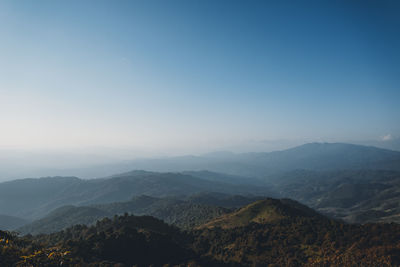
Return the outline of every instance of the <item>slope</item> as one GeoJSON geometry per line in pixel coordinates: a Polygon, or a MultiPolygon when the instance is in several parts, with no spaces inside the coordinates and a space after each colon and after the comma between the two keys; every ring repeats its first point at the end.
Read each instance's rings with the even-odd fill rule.
{"type": "Polygon", "coordinates": [[[189,229],[193,227],[204,223],[216,217],[220,216],[229,212],[230,210],[225,208],[200,204],[179,200],[175,198],[158,198],[147,196],[138,196],[127,202],[120,202],[105,204],[100,204],[92,206],[83,206],[79,207],[71,206],[63,206],[51,212],[46,216],[29,224],[22,226],[16,230],[22,235],[29,234],[46,234],[56,232],[75,225],[92,225],[98,220],[106,217],[110,217],[127,213],[138,215],[149,215],[160,219],[168,223],[182,228],[189,229]]]}
{"type": "Polygon", "coordinates": [[[16,217],[12,216],[4,215],[0,215],[0,229],[3,230],[12,230],[17,228],[28,223],[29,221],[16,217]]]}
{"type": "Polygon", "coordinates": [[[285,150],[265,153],[264,152],[235,154],[231,153],[224,153],[218,156],[207,154],[200,156],[186,156],[157,159],[147,159],[135,160],[130,163],[131,169],[140,169],[165,172],[200,171],[204,170],[245,177],[256,177],[261,178],[281,172],[299,169],[318,170],[361,169],[367,169],[400,170],[400,152],[368,146],[340,143],[309,143],[300,146],[285,150]]]}
{"type": "Polygon", "coordinates": [[[193,232],[194,238],[193,249],[199,254],[231,266],[373,266],[398,266],[400,262],[399,254],[400,248],[398,241],[400,237],[400,225],[396,224],[349,224],[329,219],[294,201],[286,200],[267,199],[258,201],[230,214],[222,216],[198,228],[193,232]]]}
{"type": "Polygon", "coordinates": [[[268,198],[254,202],[232,213],[227,214],[213,220],[199,227],[202,228],[213,228],[218,227],[226,229],[229,228],[241,227],[253,223],[263,224],[268,223],[277,222],[287,218],[298,217],[322,217],[313,210],[295,201],[288,199],[280,199],[282,200],[268,198]]]}
{"type": "Polygon", "coordinates": [[[278,176],[274,182],[276,191],[283,197],[290,197],[299,201],[331,217],[344,220],[351,223],[384,222],[400,222],[400,172],[392,171],[363,170],[331,171],[327,171],[319,172],[302,170],[287,173],[281,176],[278,176]]]}
{"type": "Polygon", "coordinates": [[[77,205],[77,206],[126,201],[136,196],[145,194],[151,196],[161,197],[183,195],[189,195],[202,192],[217,192],[229,194],[249,194],[272,195],[269,189],[265,187],[252,185],[236,185],[228,183],[207,180],[191,176],[178,173],[163,173],[145,172],[141,171],[139,172],[132,172],[101,179],[83,180],[71,177],[62,177],[18,180],[2,183],[0,183],[0,213],[16,216],[29,219],[38,219],[54,209],[66,205],[77,205]]]}

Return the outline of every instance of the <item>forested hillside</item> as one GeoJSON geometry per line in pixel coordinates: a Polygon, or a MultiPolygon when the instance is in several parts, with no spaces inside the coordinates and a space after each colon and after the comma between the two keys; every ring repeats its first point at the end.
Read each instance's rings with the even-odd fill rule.
{"type": "Polygon", "coordinates": [[[234,194],[270,196],[274,194],[265,186],[243,184],[239,185],[220,181],[212,181],[205,179],[194,177],[186,174],[174,173],[159,173],[140,171],[134,171],[128,173],[120,174],[105,178],[99,179],[84,180],[72,177],[52,177],[36,179],[24,179],[0,183],[0,213],[32,220],[41,218],[53,210],[62,206],[69,205],[79,206],[128,201],[134,196],[145,195],[157,197],[178,196],[189,196],[193,194],[205,192],[217,192],[225,194],[234,194]]]}
{"type": "Polygon", "coordinates": [[[299,170],[277,176],[273,182],[275,191],[282,197],[289,197],[297,200],[331,217],[344,220],[351,223],[384,222],[400,222],[400,172],[394,171],[356,170],[329,171],[319,172],[313,171],[299,170]]]}
{"type": "Polygon", "coordinates": [[[104,219],[91,226],[77,225],[49,235],[18,237],[8,232],[0,231],[0,266],[59,266],[61,263],[66,266],[136,266],[161,266],[166,264],[184,266],[251,266],[268,264],[272,266],[396,266],[400,264],[400,224],[380,224],[352,225],[329,219],[292,200],[265,199],[251,204],[195,229],[184,232],[157,219],[147,216],[139,217],[130,215],[116,216],[104,219]]]}
{"type": "Polygon", "coordinates": [[[174,198],[158,198],[147,196],[134,197],[131,201],[125,202],[120,202],[90,206],[83,206],[79,207],[73,206],[65,206],[57,209],[40,219],[16,229],[16,231],[22,234],[39,234],[43,233],[47,234],[63,230],[63,229],[74,225],[81,224],[90,225],[95,223],[96,221],[105,217],[112,217],[115,215],[121,215],[126,213],[137,215],[149,215],[161,219],[165,222],[184,229],[189,229],[204,223],[223,214],[227,213],[231,210],[221,207],[195,203],[192,201],[185,201],[174,198]]]}

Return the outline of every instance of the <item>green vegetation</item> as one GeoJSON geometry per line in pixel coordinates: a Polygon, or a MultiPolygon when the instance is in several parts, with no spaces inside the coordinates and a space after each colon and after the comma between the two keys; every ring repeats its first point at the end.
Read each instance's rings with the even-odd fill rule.
{"type": "Polygon", "coordinates": [[[133,196],[146,195],[156,197],[181,196],[187,196],[204,192],[217,192],[227,194],[246,194],[269,195],[269,189],[265,187],[250,185],[237,185],[216,181],[212,181],[178,173],[157,173],[141,171],[135,171],[101,179],[83,180],[71,177],[57,177],[34,179],[24,179],[0,183],[0,214],[5,214],[19,217],[31,220],[39,219],[46,215],[53,210],[65,205],[86,206],[98,204],[129,201],[133,196]]]}
{"type": "Polygon", "coordinates": [[[307,207],[300,204],[294,201],[287,199],[277,200],[279,199],[268,199],[260,200],[244,207],[235,212],[224,215],[209,222],[201,226],[200,228],[213,228],[218,227],[226,229],[229,228],[242,227],[251,223],[258,223],[260,224],[277,222],[286,218],[295,216],[298,217],[319,217],[320,215],[307,207]]]}
{"type": "Polygon", "coordinates": [[[33,237],[18,238],[6,232],[0,232],[2,238],[0,244],[0,266],[106,266],[131,266],[135,265],[142,266],[170,264],[185,264],[192,256],[191,251],[185,247],[187,242],[185,234],[155,218],[130,216],[125,215],[111,219],[107,218],[90,227],[78,225],[55,234],[33,237]]]}
{"type": "MultiPolygon", "coordinates": [[[[400,171],[383,169],[397,164],[398,152],[341,144],[311,144],[284,151],[270,153],[228,154],[230,162],[223,162],[224,156],[209,156],[217,161],[214,166],[225,167],[231,174],[235,168],[250,170],[249,161],[255,169],[253,174],[261,171],[265,176],[249,178],[206,171],[189,171],[182,173],[160,173],[137,171],[115,175],[104,179],[83,180],[72,177],[62,177],[18,180],[0,184],[0,212],[36,220],[17,229],[21,234],[31,234],[22,237],[10,232],[0,231],[0,266],[61,266],[137,266],[160,265],[203,266],[318,266],[400,266],[400,225],[392,222],[400,222],[400,171]],[[264,198],[274,195],[297,200],[264,198]],[[302,170],[294,170],[298,166],[304,166],[302,170]],[[286,172],[274,172],[283,168],[286,172]],[[348,224],[344,222],[369,224],[348,224]]],[[[0,217],[0,229],[6,230],[25,223],[22,219],[5,215],[0,217]]]]}
{"type": "Polygon", "coordinates": [[[232,228],[205,228],[197,231],[194,246],[198,254],[208,256],[218,261],[229,264],[237,264],[241,266],[281,266],[398,266],[400,262],[400,246],[398,242],[400,238],[400,225],[394,224],[384,224],[350,225],[322,218],[303,217],[287,218],[274,222],[261,224],[253,223],[240,227],[232,228]]]}
{"type": "MultiPolygon", "coordinates": [[[[248,199],[240,199],[240,195],[248,197],[253,201],[256,197],[288,197],[299,201],[331,217],[359,223],[372,222],[400,222],[400,172],[396,171],[400,162],[400,152],[369,147],[346,144],[327,144],[313,143],[278,152],[212,155],[206,155],[202,157],[181,157],[155,161],[155,163],[180,170],[176,161],[182,163],[182,168],[196,170],[179,173],[159,173],[144,171],[132,171],[100,179],[84,180],[73,177],[54,177],[35,179],[24,179],[0,183],[0,214],[17,217],[29,221],[41,219],[52,211],[65,205],[84,206],[126,202],[135,196],[146,195],[159,198],[174,197],[198,204],[235,208],[249,203],[248,199]],[[205,167],[214,170],[225,171],[230,174],[217,173],[203,170],[205,167]],[[217,195],[236,195],[234,199],[221,198],[217,195]],[[232,174],[243,174],[242,176],[232,174]]],[[[179,222],[180,215],[176,218],[154,212],[151,206],[148,210],[128,209],[105,211],[109,212],[108,216],[125,212],[132,212],[136,214],[148,214],[182,226],[186,222],[179,222]]],[[[195,207],[181,207],[185,210],[196,209],[195,207]]],[[[13,229],[4,224],[5,229],[13,229]]],[[[21,224],[15,223],[14,229],[21,224]]],[[[168,209],[172,209],[172,205],[168,205],[168,209]]]]}
{"type": "Polygon", "coordinates": [[[65,206],[55,210],[43,218],[26,225],[17,229],[17,232],[24,234],[32,234],[34,235],[43,233],[46,234],[60,231],[68,227],[79,224],[91,225],[95,223],[96,221],[105,217],[112,217],[117,214],[120,215],[126,213],[138,215],[149,215],[163,220],[167,223],[186,229],[194,227],[204,223],[223,214],[227,213],[231,210],[225,208],[195,203],[191,201],[184,201],[174,198],[158,198],[147,196],[134,197],[131,201],[97,205],[86,207],[65,206]]]}
{"type": "Polygon", "coordinates": [[[92,226],[76,225],[56,233],[45,235],[18,237],[9,232],[0,231],[0,266],[89,266],[251,266],[398,266],[400,262],[400,224],[380,224],[352,225],[329,219],[292,200],[265,199],[258,201],[222,217],[223,223],[220,219],[214,220],[214,226],[206,225],[187,231],[182,231],[155,218],[148,216],[125,215],[102,219],[92,226]],[[226,224],[233,227],[224,227],[226,224]]]}
{"type": "Polygon", "coordinates": [[[43,218],[33,222],[25,225],[15,230],[19,233],[23,235],[28,234],[32,234],[34,235],[44,233],[46,234],[55,232],[60,231],[68,227],[79,224],[90,225],[96,222],[96,221],[105,217],[112,217],[112,215],[108,213],[98,209],[90,207],[86,207],[64,206],[53,211],[43,218]]]}

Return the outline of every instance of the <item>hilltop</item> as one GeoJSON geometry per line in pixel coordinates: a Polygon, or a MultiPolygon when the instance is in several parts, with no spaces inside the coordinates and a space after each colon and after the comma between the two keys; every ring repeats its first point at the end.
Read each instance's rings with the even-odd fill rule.
{"type": "Polygon", "coordinates": [[[241,227],[253,223],[263,224],[268,223],[274,223],[284,219],[299,217],[322,217],[313,210],[295,201],[288,199],[277,199],[267,198],[269,199],[260,200],[241,208],[235,212],[224,215],[209,222],[201,226],[200,228],[209,228],[220,227],[225,229],[230,228],[241,227]]]}
{"type": "Polygon", "coordinates": [[[400,237],[400,224],[379,224],[353,225],[330,219],[319,214],[307,207],[291,200],[265,199],[251,204],[231,213],[220,217],[196,229],[192,234],[196,237],[192,247],[199,254],[230,266],[263,266],[267,264],[275,266],[398,266],[400,262],[399,256],[400,248],[398,241],[400,237]]]}

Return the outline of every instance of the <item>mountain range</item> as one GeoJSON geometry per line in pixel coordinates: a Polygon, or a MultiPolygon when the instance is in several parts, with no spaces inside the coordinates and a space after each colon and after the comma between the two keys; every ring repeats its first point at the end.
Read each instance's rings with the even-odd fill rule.
{"type": "Polygon", "coordinates": [[[260,178],[264,178],[279,173],[298,169],[315,170],[362,169],[377,170],[400,170],[400,152],[368,146],[357,145],[341,143],[311,143],[285,150],[265,153],[248,153],[236,154],[227,152],[206,154],[202,156],[187,156],[158,159],[150,159],[136,160],[131,162],[129,167],[132,169],[142,169],[150,171],[170,172],[197,171],[205,170],[227,174],[247,177],[260,178]]]}
{"type": "Polygon", "coordinates": [[[351,169],[358,169],[363,168],[372,169],[399,170],[399,152],[370,146],[341,143],[309,143],[303,145],[284,150],[269,152],[241,153],[234,153],[227,151],[214,152],[201,155],[190,155],[174,157],[150,158],[135,159],[130,160],[126,156],[124,160],[106,157],[97,162],[94,155],[69,154],[65,155],[52,155],[48,153],[44,156],[33,154],[28,157],[8,151],[1,151],[0,174],[0,179],[7,180],[26,177],[57,176],[74,176],[89,179],[108,176],[118,173],[128,172],[132,170],[143,170],[159,172],[170,172],[201,171],[205,170],[238,176],[263,178],[268,175],[270,176],[282,171],[288,171],[297,169],[320,170],[351,169]],[[30,166],[32,162],[36,167],[30,166]],[[34,163],[38,161],[42,163],[34,163]]]}
{"type": "MultiPolygon", "coordinates": [[[[130,214],[141,215],[149,215],[161,219],[165,222],[185,229],[189,229],[204,223],[214,218],[231,211],[232,209],[216,206],[201,204],[197,203],[195,199],[187,200],[182,200],[175,198],[157,198],[143,195],[126,202],[119,202],[104,204],[100,204],[89,206],[65,206],[58,208],[42,218],[16,229],[20,234],[47,234],[59,231],[71,226],[80,224],[91,225],[103,218],[107,217],[111,218],[116,215],[130,214]]],[[[254,199],[242,197],[242,205],[252,202],[254,199]]],[[[229,197],[225,197],[227,202],[229,197]]]]}
{"type": "MultiPolygon", "coordinates": [[[[181,227],[192,227],[223,213],[228,209],[235,209],[261,198],[266,197],[290,198],[298,201],[329,217],[352,223],[381,222],[399,222],[400,214],[400,171],[399,173],[400,152],[348,144],[313,143],[278,152],[237,154],[226,152],[209,154],[202,157],[188,157],[165,159],[162,164],[174,170],[179,170],[177,163],[189,162],[198,164],[199,171],[192,165],[185,165],[186,170],[179,172],[132,171],[100,178],[86,180],[75,177],[49,177],[37,179],[29,178],[0,183],[0,212],[3,216],[3,229],[24,229],[24,233],[38,233],[47,226],[47,232],[56,231],[77,223],[92,223],[101,218],[126,213],[151,215],[181,227]],[[213,168],[227,171],[223,173],[211,171],[213,168]],[[34,223],[24,228],[18,228],[27,223],[34,223]],[[191,222],[187,219],[191,216],[195,219],[191,222]],[[205,213],[213,215],[207,217],[205,213]]],[[[157,160],[148,160],[154,163],[153,167],[157,168],[157,160]]]]}
{"type": "Polygon", "coordinates": [[[399,252],[400,224],[348,224],[328,218],[293,200],[265,198],[213,219],[191,230],[183,231],[151,216],[135,216],[126,214],[103,219],[90,226],[76,225],[55,233],[44,235],[19,237],[8,232],[0,231],[0,265],[5,266],[134,266],[259,266],[267,264],[274,266],[396,266],[400,264],[399,252]]]}
{"type": "Polygon", "coordinates": [[[353,223],[382,222],[395,222],[400,223],[400,172],[396,171],[362,170],[320,171],[314,171],[298,170],[279,175],[274,181],[273,191],[280,195],[280,197],[289,197],[309,206],[328,216],[348,222],[353,223]]]}
{"type": "Polygon", "coordinates": [[[198,178],[190,175],[178,173],[160,173],[140,171],[131,172],[100,179],[84,180],[74,177],[51,177],[36,179],[24,179],[0,183],[0,214],[5,214],[19,217],[31,220],[40,218],[49,212],[59,207],[66,205],[78,205],[76,206],[125,201],[130,200],[133,196],[144,195],[161,197],[170,196],[182,196],[205,192],[217,192],[230,194],[255,195],[274,195],[267,187],[243,184],[239,185],[198,178]]]}

